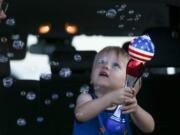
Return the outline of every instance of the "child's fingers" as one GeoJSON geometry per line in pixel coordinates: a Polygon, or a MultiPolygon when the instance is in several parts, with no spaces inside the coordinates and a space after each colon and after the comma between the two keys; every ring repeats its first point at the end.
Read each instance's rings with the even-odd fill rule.
{"type": "Polygon", "coordinates": [[[132,104],[122,106],[122,112],[125,113],[129,113],[134,111],[137,105],[136,103],[132,103],[132,104]]]}
{"type": "Polygon", "coordinates": [[[134,97],[135,93],[134,89],[127,87],[125,90],[126,95],[129,97],[134,97]]]}
{"type": "Polygon", "coordinates": [[[133,109],[128,109],[130,110],[122,111],[123,114],[127,114],[133,112],[133,109]]]}
{"type": "Polygon", "coordinates": [[[125,93],[124,96],[127,97],[132,98],[133,96],[133,94],[131,93],[125,93]]]}

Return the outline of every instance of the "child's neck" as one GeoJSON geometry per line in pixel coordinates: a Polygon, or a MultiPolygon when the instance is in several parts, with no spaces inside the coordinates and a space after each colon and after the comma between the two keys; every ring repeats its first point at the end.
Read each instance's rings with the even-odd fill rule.
{"type": "MultiPolygon", "coordinates": [[[[110,90],[108,89],[103,88],[105,89],[99,88],[97,89],[95,89],[95,94],[98,98],[101,97],[110,92],[110,90]]],[[[113,104],[111,105],[107,108],[105,109],[108,110],[113,110],[118,106],[114,104],[113,104]]]]}
{"type": "Polygon", "coordinates": [[[98,97],[101,97],[110,92],[111,90],[107,88],[98,86],[99,87],[95,87],[94,89],[95,91],[95,95],[98,97]]]}

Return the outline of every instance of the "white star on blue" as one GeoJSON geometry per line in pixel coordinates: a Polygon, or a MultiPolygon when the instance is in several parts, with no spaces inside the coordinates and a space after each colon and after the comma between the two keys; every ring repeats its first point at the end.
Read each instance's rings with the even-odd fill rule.
{"type": "Polygon", "coordinates": [[[155,52],[154,45],[151,40],[147,39],[148,38],[139,37],[138,38],[137,37],[131,45],[136,48],[150,53],[154,53],[155,52]]]}

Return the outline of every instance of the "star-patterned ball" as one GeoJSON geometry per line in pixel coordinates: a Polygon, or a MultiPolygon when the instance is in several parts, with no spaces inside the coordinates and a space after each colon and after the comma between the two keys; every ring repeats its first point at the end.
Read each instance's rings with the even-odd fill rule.
{"type": "Polygon", "coordinates": [[[130,42],[130,44],[128,48],[128,52],[132,59],[138,60],[142,62],[146,62],[151,60],[153,57],[155,52],[155,48],[153,43],[151,39],[148,35],[144,35],[140,36],[134,39],[130,42]]]}

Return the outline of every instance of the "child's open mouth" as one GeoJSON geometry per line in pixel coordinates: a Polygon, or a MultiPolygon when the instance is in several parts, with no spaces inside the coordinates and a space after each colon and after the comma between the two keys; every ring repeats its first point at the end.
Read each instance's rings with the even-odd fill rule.
{"type": "Polygon", "coordinates": [[[101,72],[100,72],[99,76],[104,77],[109,77],[108,73],[107,73],[103,71],[101,72]]]}

